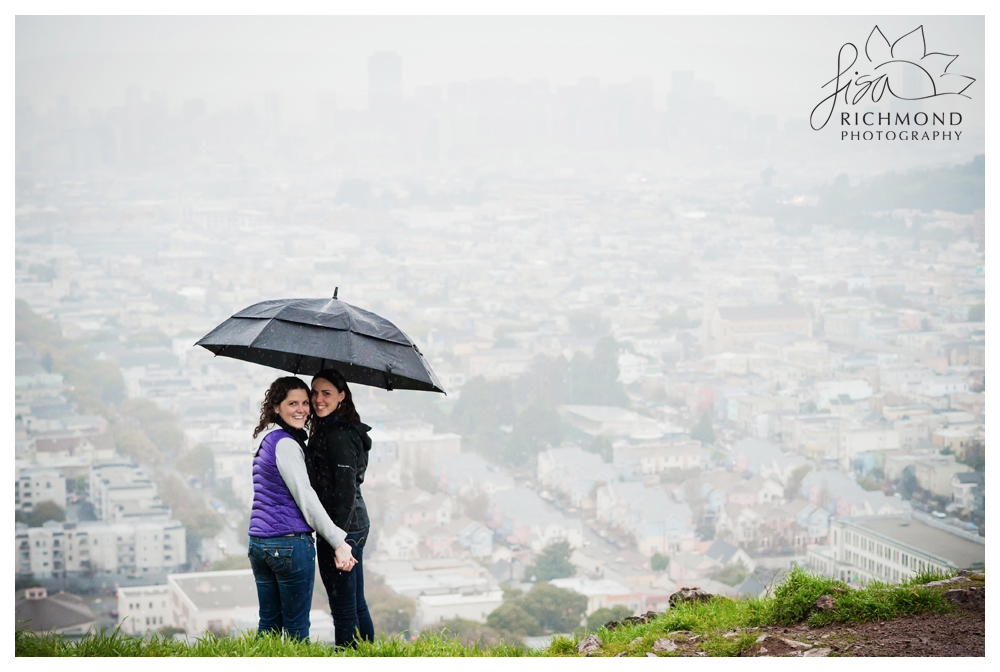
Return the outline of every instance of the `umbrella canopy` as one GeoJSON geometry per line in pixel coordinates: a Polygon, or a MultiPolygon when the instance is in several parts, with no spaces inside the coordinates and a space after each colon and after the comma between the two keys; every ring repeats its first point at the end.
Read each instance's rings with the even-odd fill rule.
{"type": "Polygon", "coordinates": [[[237,313],[195,343],[218,355],[235,358],[298,374],[313,375],[326,368],[337,368],[349,382],[388,389],[405,389],[444,392],[435,375],[412,340],[392,323],[377,315],[335,299],[291,299],[267,301],[255,304],[237,313]]]}

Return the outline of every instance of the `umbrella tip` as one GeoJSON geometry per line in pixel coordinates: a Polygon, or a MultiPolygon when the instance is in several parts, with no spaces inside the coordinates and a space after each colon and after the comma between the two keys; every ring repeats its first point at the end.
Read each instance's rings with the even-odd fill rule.
{"type": "Polygon", "coordinates": [[[338,295],[339,287],[335,287],[335,290],[332,298],[335,300],[337,299],[338,295]]]}

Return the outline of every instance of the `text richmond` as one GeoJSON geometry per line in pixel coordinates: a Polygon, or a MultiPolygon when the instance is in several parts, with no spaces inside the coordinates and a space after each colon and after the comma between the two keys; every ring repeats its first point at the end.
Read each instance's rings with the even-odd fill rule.
{"type": "MultiPolygon", "coordinates": [[[[841,125],[860,125],[871,126],[894,125],[911,125],[910,114],[888,113],[878,113],[869,111],[864,113],[854,112],[852,121],[852,112],[841,112],[841,125]]],[[[928,114],[923,112],[913,114],[912,124],[917,126],[932,125],[941,125],[956,126],[962,123],[962,115],[958,112],[928,114]]]]}

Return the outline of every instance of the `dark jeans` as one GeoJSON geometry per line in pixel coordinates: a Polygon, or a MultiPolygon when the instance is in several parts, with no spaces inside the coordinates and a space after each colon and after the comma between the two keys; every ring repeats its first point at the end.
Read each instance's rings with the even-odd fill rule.
{"type": "Polygon", "coordinates": [[[283,628],[291,638],[308,640],[310,624],[309,618],[315,574],[316,548],[311,534],[295,534],[297,535],[266,538],[250,536],[248,553],[256,584],[259,603],[259,619],[258,632],[281,632],[283,628]]]}
{"type": "Polygon", "coordinates": [[[374,628],[364,596],[363,560],[363,550],[369,531],[367,527],[360,531],[348,533],[346,539],[352,546],[353,557],[358,561],[349,573],[336,569],[334,549],[322,538],[318,538],[318,562],[320,574],[328,595],[335,628],[335,642],[338,647],[353,644],[357,638],[370,642],[374,640],[374,628]]]}

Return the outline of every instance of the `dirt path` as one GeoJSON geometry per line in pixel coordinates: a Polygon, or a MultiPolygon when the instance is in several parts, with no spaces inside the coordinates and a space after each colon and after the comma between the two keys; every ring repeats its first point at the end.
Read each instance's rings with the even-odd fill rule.
{"type": "Polygon", "coordinates": [[[931,613],[899,618],[889,621],[847,625],[837,624],[816,629],[803,625],[787,627],[763,627],[758,630],[767,637],[742,655],[749,656],[819,656],[823,655],[844,656],[950,656],[985,656],[985,606],[959,605],[954,612],[945,614],[931,613]],[[810,645],[808,649],[797,644],[810,645]]]}

